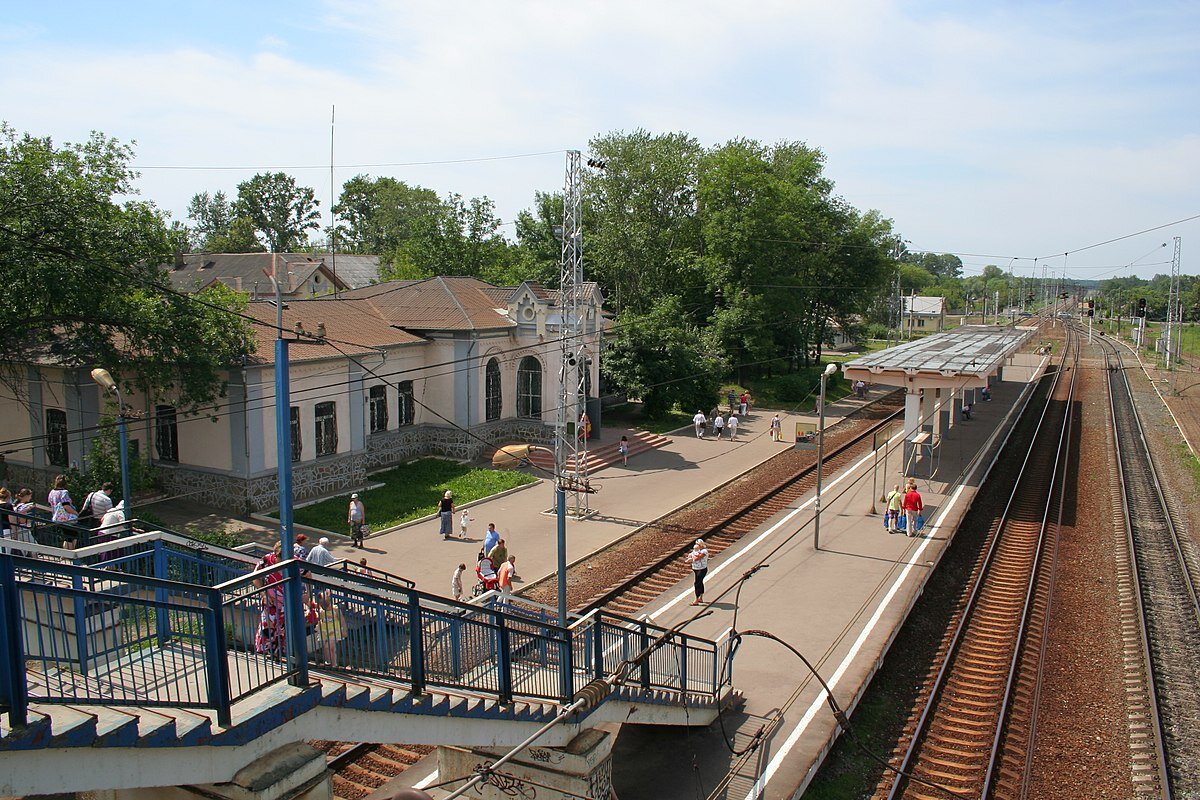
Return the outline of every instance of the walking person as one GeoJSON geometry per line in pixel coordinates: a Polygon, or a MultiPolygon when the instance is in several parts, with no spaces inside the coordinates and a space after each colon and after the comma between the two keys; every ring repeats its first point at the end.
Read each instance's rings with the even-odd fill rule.
{"type": "Polygon", "coordinates": [[[696,436],[699,440],[703,438],[707,420],[703,412],[698,410],[693,418],[693,422],[695,429],[696,436]]]}
{"type": "Polygon", "coordinates": [[[464,509],[461,514],[460,521],[460,538],[465,539],[467,538],[467,531],[469,522],[473,521],[473,518],[469,517],[469,512],[464,509]]]}
{"type": "Polygon", "coordinates": [[[440,530],[443,540],[448,540],[452,534],[453,520],[455,509],[452,491],[446,490],[442,499],[439,504],[439,510],[440,530]]]}
{"type": "Polygon", "coordinates": [[[772,419],[770,425],[771,440],[777,442],[782,441],[781,421],[779,415],[775,414],[772,419]]]}
{"type": "Polygon", "coordinates": [[[495,526],[495,523],[489,522],[487,526],[487,530],[485,534],[482,550],[482,554],[485,555],[500,541],[500,536],[495,526]]]}
{"type": "Polygon", "coordinates": [[[365,520],[365,508],[357,493],[352,493],[349,505],[348,514],[348,521],[351,531],[352,547],[363,548],[365,520]]]}
{"type": "Polygon", "coordinates": [[[734,414],[731,414],[726,424],[726,429],[728,430],[730,442],[733,441],[736,435],[739,423],[738,417],[734,414]]]}
{"type": "Polygon", "coordinates": [[[465,563],[460,563],[455,569],[451,578],[451,594],[454,600],[461,601],[463,597],[462,575],[466,568],[465,563]]]}
{"type": "Polygon", "coordinates": [[[723,430],[725,426],[725,421],[722,415],[719,413],[713,417],[714,438],[719,441],[722,437],[723,430]]]}
{"type": "Polygon", "coordinates": [[[500,565],[508,560],[509,554],[506,545],[505,539],[500,538],[495,546],[488,550],[486,554],[494,565],[500,565]]]}
{"type": "Polygon", "coordinates": [[[704,580],[707,573],[709,555],[703,539],[696,539],[693,548],[686,558],[690,564],[693,574],[696,599],[690,604],[694,606],[703,604],[704,580]]]}
{"type": "Polygon", "coordinates": [[[893,533],[897,530],[899,515],[902,508],[904,493],[900,491],[900,485],[896,484],[886,497],[885,513],[887,514],[887,529],[889,533],[893,533]]]}
{"type": "Polygon", "coordinates": [[[14,510],[11,494],[8,489],[4,487],[0,487],[0,552],[4,553],[8,553],[8,542],[12,537],[12,523],[7,513],[9,511],[14,510]]]}
{"type": "MultiPolygon", "coordinates": [[[[48,494],[47,501],[52,510],[52,522],[68,525],[75,525],[78,521],[78,512],[67,487],[67,480],[65,476],[60,474],[55,477],[52,488],[48,494]]],[[[75,549],[77,540],[77,534],[72,528],[60,527],[62,538],[62,546],[67,549],[75,549]]]]}
{"type": "Polygon", "coordinates": [[[923,511],[923,504],[921,496],[917,490],[915,481],[911,479],[907,485],[902,504],[903,509],[906,515],[906,533],[909,538],[917,537],[918,530],[917,519],[923,511]]]}
{"type": "Polygon", "coordinates": [[[498,586],[501,596],[500,605],[508,605],[513,591],[512,580],[515,573],[515,556],[509,556],[506,560],[501,563],[497,572],[498,586]]]}
{"type": "Polygon", "coordinates": [[[113,506],[112,496],[115,488],[111,482],[104,482],[102,486],[87,495],[80,509],[78,524],[89,527],[96,527],[99,521],[113,506]]]}
{"type": "Polygon", "coordinates": [[[329,541],[328,537],[321,537],[317,545],[312,548],[308,555],[307,559],[308,563],[323,567],[327,567],[334,563],[335,559],[328,549],[329,541]]]}
{"type": "Polygon", "coordinates": [[[629,444],[627,436],[623,435],[618,446],[618,450],[622,458],[623,465],[627,467],[629,450],[629,444]]]}
{"type": "Polygon", "coordinates": [[[323,605],[323,612],[320,616],[320,625],[323,656],[326,666],[333,667],[338,667],[337,652],[338,645],[346,636],[347,631],[344,614],[340,604],[335,602],[332,592],[327,591],[322,593],[323,605]]]}
{"type": "Polygon", "coordinates": [[[306,544],[308,538],[306,534],[300,533],[295,536],[294,540],[292,557],[297,560],[307,560],[308,554],[308,548],[306,544]]]}

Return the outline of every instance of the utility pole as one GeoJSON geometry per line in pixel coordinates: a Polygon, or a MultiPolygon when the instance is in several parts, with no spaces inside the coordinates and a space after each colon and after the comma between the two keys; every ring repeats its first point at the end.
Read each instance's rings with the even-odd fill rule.
{"type": "Polygon", "coordinates": [[[1171,372],[1172,387],[1174,390],[1174,367],[1180,350],[1179,341],[1182,335],[1182,300],[1180,292],[1181,237],[1176,236],[1174,240],[1174,248],[1164,341],[1164,354],[1168,371],[1171,372]]]}

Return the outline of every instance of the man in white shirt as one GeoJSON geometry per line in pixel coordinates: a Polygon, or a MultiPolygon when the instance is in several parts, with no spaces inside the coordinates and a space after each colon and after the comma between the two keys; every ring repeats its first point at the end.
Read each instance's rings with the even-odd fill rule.
{"type": "Polygon", "coordinates": [[[124,511],[124,501],[122,500],[104,514],[99,527],[100,531],[117,535],[121,535],[127,532],[127,528],[122,525],[126,522],[124,511]]]}
{"type": "Polygon", "coordinates": [[[707,420],[703,412],[698,410],[696,414],[693,418],[693,421],[697,438],[703,439],[704,434],[704,427],[707,421],[707,420]]]}
{"type": "Polygon", "coordinates": [[[726,425],[729,435],[730,440],[733,441],[735,437],[739,423],[738,416],[731,414],[726,425]]]}
{"type": "Polygon", "coordinates": [[[309,552],[306,560],[310,563],[323,567],[327,567],[334,563],[336,559],[328,550],[329,539],[323,536],[319,541],[318,545],[314,546],[309,552]]]}
{"type": "Polygon", "coordinates": [[[86,496],[83,504],[80,508],[80,519],[77,523],[83,525],[99,524],[102,519],[113,507],[112,495],[116,489],[111,482],[105,482],[100,489],[94,491],[86,496]]]}
{"type": "Polygon", "coordinates": [[[713,422],[714,436],[717,440],[721,439],[724,426],[724,419],[720,414],[714,415],[713,422]]]}

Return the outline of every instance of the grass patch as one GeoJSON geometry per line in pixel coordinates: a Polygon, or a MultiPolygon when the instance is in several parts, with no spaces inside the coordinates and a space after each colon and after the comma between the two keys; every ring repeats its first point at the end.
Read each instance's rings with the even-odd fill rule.
{"type": "Polygon", "coordinates": [[[1196,490],[1200,492],[1200,460],[1193,456],[1186,443],[1181,443],[1176,446],[1181,458],[1191,474],[1196,490]]]}
{"type": "MultiPolygon", "coordinates": [[[[439,459],[425,458],[372,476],[372,481],[384,483],[381,487],[359,492],[365,507],[367,523],[376,531],[437,512],[438,504],[447,488],[453,492],[456,504],[460,505],[494,495],[506,490],[535,482],[537,478],[526,473],[479,468],[439,459]]],[[[295,523],[330,531],[348,532],[347,514],[349,499],[347,494],[294,510],[295,523]]]]}

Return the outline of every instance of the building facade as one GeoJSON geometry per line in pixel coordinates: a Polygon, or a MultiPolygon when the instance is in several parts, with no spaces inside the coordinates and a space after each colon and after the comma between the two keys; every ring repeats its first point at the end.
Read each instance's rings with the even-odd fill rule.
{"type": "MultiPolygon", "coordinates": [[[[497,445],[517,442],[552,443],[559,392],[560,335],[557,293],[532,284],[501,288],[472,278],[442,277],[373,285],[326,298],[287,301],[282,326],[289,340],[290,426],[294,497],[299,501],[332,495],[363,486],[369,473],[425,455],[472,460],[497,445]],[[325,340],[311,337],[321,327],[325,340]]],[[[229,371],[226,396],[212,406],[185,416],[168,397],[126,394],[131,450],[150,460],[166,493],[241,513],[272,508],[277,504],[274,347],[276,312],[274,302],[254,301],[247,312],[258,320],[256,351],[242,366],[229,371]]],[[[40,497],[56,472],[84,464],[101,417],[115,415],[115,404],[90,380],[90,367],[37,365],[29,365],[26,398],[0,397],[0,442],[14,443],[6,460],[7,485],[30,485],[40,497]]],[[[603,298],[595,284],[587,284],[581,311],[589,397],[598,383],[603,298]]]]}

